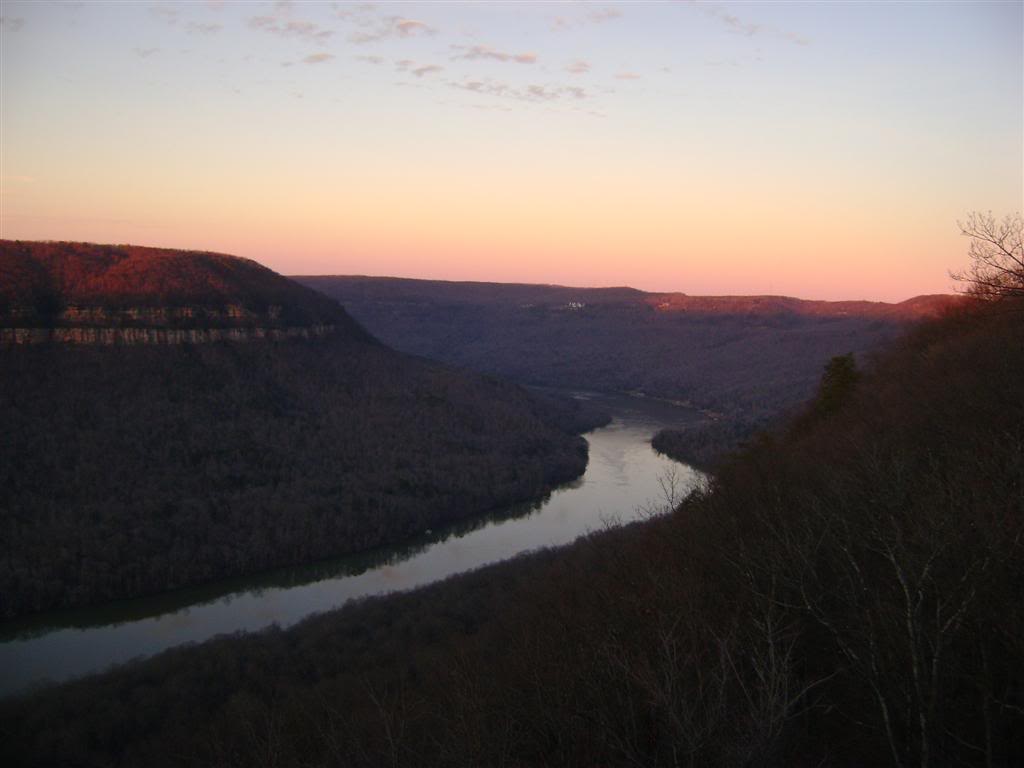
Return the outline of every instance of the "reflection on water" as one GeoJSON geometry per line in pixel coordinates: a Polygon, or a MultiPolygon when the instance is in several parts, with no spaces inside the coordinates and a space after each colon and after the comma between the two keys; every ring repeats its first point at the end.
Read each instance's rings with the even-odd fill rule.
{"type": "Polygon", "coordinates": [[[700,483],[700,474],[653,452],[648,441],[659,428],[690,423],[702,417],[694,411],[663,402],[608,395],[580,394],[615,415],[609,426],[588,433],[589,461],[584,476],[553,491],[543,500],[494,510],[444,528],[438,528],[400,546],[218,582],[214,584],[84,609],[43,614],[0,625],[0,695],[42,683],[67,679],[185,643],[202,641],[218,634],[254,630],[273,624],[288,626],[311,614],[335,608],[352,598],[412,588],[541,547],[564,544],[613,520],[631,520],[640,512],[664,504],[661,479],[675,467],[684,491],[700,483]]]}

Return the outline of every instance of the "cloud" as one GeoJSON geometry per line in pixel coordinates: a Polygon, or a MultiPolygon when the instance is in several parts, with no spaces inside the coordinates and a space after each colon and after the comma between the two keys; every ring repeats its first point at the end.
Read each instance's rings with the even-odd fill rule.
{"type": "Polygon", "coordinates": [[[460,45],[452,45],[451,49],[458,52],[451,60],[491,60],[503,62],[511,62],[527,64],[536,63],[537,55],[532,52],[526,52],[515,54],[502,51],[483,45],[464,46],[460,45]]]}
{"type": "Polygon", "coordinates": [[[778,32],[776,35],[797,45],[805,46],[810,45],[810,39],[793,32],[778,32]]]}
{"type": "Polygon", "coordinates": [[[550,28],[554,31],[562,31],[577,27],[585,26],[589,24],[599,24],[609,22],[620,18],[624,15],[621,11],[613,7],[607,7],[592,10],[581,17],[573,18],[569,18],[562,16],[557,16],[552,19],[550,28]]]}
{"type": "Polygon", "coordinates": [[[811,41],[807,38],[795,33],[777,29],[771,26],[747,21],[731,13],[720,6],[706,5],[695,6],[706,14],[718,20],[728,28],[733,33],[749,37],[760,34],[768,34],[777,38],[785,40],[794,44],[804,46],[809,45],[811,41]]]}
{"type": "Polygon", "coordinates": [[[358,26],[363,27],[365,31],[352,33],[349,37],[350,41],[358,44],[390,38],[407,38],[421,36],[428,36],[436,34],[437,30],[422,21],[396,16],[387,16],[375,22],[364,17],[354,17],[353,19],[358,26]]]}
{"type": "Polygon", "coordinates": [[[133,53],[142,58],[147,58],[161,51],[160,47],[144,48],[136,47],[132,49],[133,53]]]}
{"type": "Polygon", "coordinates": [[[720,7],[706,7],[705,12],[721,21],[733,32],[747,36],[751,36],[755,34],[763,28],[761,24],[746,22],[720,7]]]}
{"type": "Polygon", "coordinates": [[[310,64],[317,64],[329,61],[335,58],[333,54],[322,52],[306,56],[303,60],[303,63],[310,64]]]}
{"type": "Polygon", "coordinates": [[[189,22],[186,26],[186,31],[192,34],[215,34],[223,29],[223,25],[219,23],[209,23],[189,22]]]}
{"type": "Polygon", "coordinates": [[[435,31],[422,21],[400,18],[393,21],[393,27],[400,37],[407,37],[419,34],[431,34],[435,31]]]}
{"type": "Polygon", "coordinates": [[[10,17],[0,16],[0,25],[13,32],[17,32],[25,25],[26,21],[23,17],[10,17]]]}
{"type": "Polygon", "coordinates": [[[583,74],[589,72],[591,68],[589,62],[582,60],[576,60],[565,67],[566,71],[572,74],[583,74]]]}
{"type": "Polygon", "coordinates": [[[377,65],[384,63],[385,59],[379,56],[369,55],[360,55],[353,58],[357,59],[356,60],[372,64],[377,65]]]}
{"type": "Polygon", "coordinates": [[[426,75],[442,71],[443,67],[434,64],[418,65],[414,60],[408,59],[401,59],[394,62],[397,71],[408,72],[420,78],[426,75]]]}
{"type": "Polygon", "coordinates": [[[170,4],[165,4],[157,5],[149,8],[149,12],[162,21],[172,26],[178,23],[180,16],[180,10],[170,4]]]}
{"type": "Polygon", "coordinates": [[[426,65],[411,70],[412,74],[418,77],[422,77],[428,74],[432,74],[443,70],[443,67],[436,65],[426,65]]]}
{"type": "Polygon", "coordinates": [[[622,80],[634,80],[641,79],[641,76],[634,72],[626,71],[624,72],[616,73],[614,76],[615,79],[622,80]]]}
{"type": "Polygon", "coordinates": [[[312,22],[297,20],[285,20],[272,16],[257,16],[249,18],[249,26],[254,29],[260,30],[286,37],[293,37],[319,43],[325,42],[333,34],[332,30],[325,29],[312,22]]]}
{"type": "Polygon", "coordinates": [[[588,94],[583,88],[574,86],[549,86],[534,84],[521,88],[502,83],[489,80],[467,80],[462,82],[448,82],[451,87],[479,94],[530,102],[550,102],[562,99],[578,100],[588,98],[588,94]]]}

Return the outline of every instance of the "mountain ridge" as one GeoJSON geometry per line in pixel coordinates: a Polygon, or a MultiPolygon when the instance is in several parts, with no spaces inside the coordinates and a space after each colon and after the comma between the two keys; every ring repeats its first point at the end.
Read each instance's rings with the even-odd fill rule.
{"type": "MultiPolygon", "coordinates": [[[[337,302],[292,281],[251,260],[214,252],[86,243],[0,240],[0,273],[6,277],[0,284],[0,329],[30,330],[88,328],[209,330],[218,329],[262,329],[264,333],[190,334],[195,341],[207,340],[324,335],[328,330],[366,339],[370,338],[337,302]],[[310,333],[299,333],[294,329],[318,329],[310,333]]],[[[9,340],[58,340],[88,343],[88,334],[7,333],[9,340]]],[[[142,343],[154,334],[135,334],[142,343]]],[[[178,334],[179,340],[189,340],[189,334],[178,334]]]]}
{"type": "Polygon", "coordinates": [[[410,300],[422,297],[455,299],[460,303],[478,304],[488,300],[504,303],[524,302],[581,301],[597,304],[633,303],[662,311],[694,311],[706,314],[791,314],[809,316],[846,316],[853,315],[902,319],[918,319],[934,315],[964,300],[957,294],[922,294],[897,302],[862,300],[842,300],[834,301],[768,294],[693,295],[683,292],[653,292],[626,286],[584,287],[539,283],[508,283],[484,281],[455,281],[367,275],[292,275],[291,279],[313,288],[341,281],[352,291],[358,291],[366,298],[384,293],[410,300]]]}
{"type": "Polygon", "coordinates": [[[920,296],[893,305],[882,302],[820,302],[782,297],[690,297],[683,294],[649,293],[630,288],[576,288],[538,285],[425,281],[400,278],[338,277],[298,277],[297,281],[337,299],[371,334],[397,349],[525,384],[560,388],[639,393],[688,403],[746,425],[737,435],[798,405],[813,393],[823,366],[833,356],[851,353],[861,359],[902,332],[907,326],[963,303],[957,296],[920,296]]]}

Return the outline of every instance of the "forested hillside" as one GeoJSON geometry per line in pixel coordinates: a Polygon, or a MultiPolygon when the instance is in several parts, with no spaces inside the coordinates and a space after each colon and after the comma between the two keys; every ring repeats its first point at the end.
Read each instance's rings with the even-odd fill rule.
{"type": "Polygon", "coordinates": [[[398,349],[520,382],[554,387],[633,392],[686,402],[710,412],[713,422],[658,436],[657,448],[680,460],[706,466],[812,396],[822,366],[833,356],[850,353],[860,357],[899,335],[912,323],[936,314],[959,300],[951,296],[921,296],[896,304],[862,301],[824,302],[777,296],[696,296],[650,293],[628,288],[576,288],[560,286],[453,282],[389,278],[324,276],[295,279],[341,301],[373,334],[398,349]]]}
{"type": "Polygon", "coordinates": [[[335,302],[248,261],[225,256],[77,244],[2,243],[0,263],[6,322],[46,330],[48,322],[68,322],[83,330],[95,323],[190,323],[317,323],[333,329],[321,338],[163,345],[112,345],[40,343],[0,345],[0,617],[144,594],[397,542],[433,526],[543,494],[550,486],[579,476],[586,464],[586,442],[571,433],[594,425],[578,406],[532,395],[515,386],[396,353],[370,337],[335,302]],[[141,305],[158,311],[140,315],[122,311],[141,305]],[[201,307],[189,317],[164,310],[201,307]],[[68,315],[69,307],[96,310],[68,315]]]}
{"type": "Polygon", "coordinates": [[[953,296],[919,297],[902,303],[802,301],[785,297],[708,297],[647,293],[628,288],[587,289],[556,286],[450,282],[386,278],[326,277],[296,277],[297,281],[339,300],[372,334],[398,349],[529,384],[610,391],[639,391],[650,395],[687,401],[735,420],[760,421],[801,403],[811,395],[822,365],[833,355],[868,351],[897,336],[909,323],[934,314],[953,301],[953,296]]]}
{"type": "Polygon", "coordinates": [[[1024,375],[1024,307],[1005,302],[993,310],[963,312],[915,329],[865,370],[835,361],[800,416],[722,466],[707,492],[691,497],[670,515],[592,536],[567,549],[536,554],[403,595],[362,601],[287,630],[224,638],[0,705],[8,764],[355,766],[503,765],[612,766],[1017,766],[1024,752],[1024,407],[1019,394],[1024,375]]]}

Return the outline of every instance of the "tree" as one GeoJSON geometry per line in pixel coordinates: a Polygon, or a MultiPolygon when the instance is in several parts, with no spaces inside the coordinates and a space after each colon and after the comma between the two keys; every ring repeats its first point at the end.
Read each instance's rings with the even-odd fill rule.
{"type": "Polygon", "coordinates": [[[1019,213],[1006,216],[998,222],[991,213],[972,212],[964,222],[957,221],[962,234],[970,239],[969,255],[971,260],[970,267],[950,273],[953,278],[967,284],[966,292],[981,299],[992,301],[1008,297],[1024,297],[1024,220],[1019,213]]]}
{"type": "Polygon", "coordinates": [[[825,415],[835,412],[848,400],[860,377],[853,354],[848,354],[832,357],[826,365],[819,387],[814,406],[817,413],[825,415]]]}

